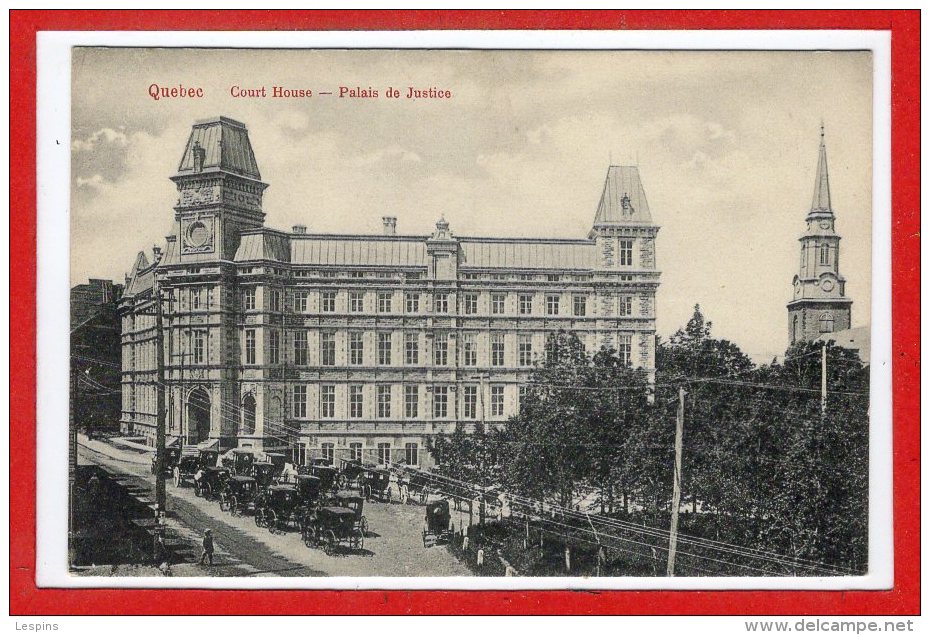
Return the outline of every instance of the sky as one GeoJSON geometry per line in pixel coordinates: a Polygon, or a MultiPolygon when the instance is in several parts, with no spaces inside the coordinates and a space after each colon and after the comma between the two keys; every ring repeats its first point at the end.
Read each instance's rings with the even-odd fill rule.
{"type": "Polygon", "coordinates": [[[194,121],[222,114],[246,123],[263,180],[270,185],[264,196],[265,225],[283,230],[304,223],[310,232],[381,233],[381,216],[398,216],[398,234],[428,234],[442,215],[457,235],[585,238],[591,227],[609,164],[638,164],[654,222],[658,225],[657,259],[662,275],[657,298],[657,331],[664,339],[686,323],[697,303],[713,323],[713,335],[733,341],[758,362],[783,354],[788,342],[787,304],[799,260],[799,238],[811,203],[822,121],[825,127],[832,200],[841,241],[840,269],[853,302],[853,326],[869,324],[871,260],[872,61],[870,52],[547,51],[99,49],[75,48],[72,63],[71,284],[93,277],[121,281],[141,249],[147,253],[171,231],[177,190],[169,178],[175,172],[194,121]],[[280,86],[313,90],[311,99],[234,98],[233,89],[280,86]],[[151,99],[150,85],[202,87],[203,98],[151,99]],[[452,91],[449,99],[405,100],[408,86],[452,91]],[[378,90],[379,98],[338,98],[340,87],[378,90]],[[385,98],[389,85],[401,91],[401,99],[385,98]]]}

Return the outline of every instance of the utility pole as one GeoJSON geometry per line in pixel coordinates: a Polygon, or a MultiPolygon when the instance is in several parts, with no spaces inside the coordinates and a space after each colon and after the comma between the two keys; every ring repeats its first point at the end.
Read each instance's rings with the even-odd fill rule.
{"type": "Polygon", "coordinates": [[[156,466],[155,483],[156,507],[156,516],[159,527],[164,522],[166,509],[166,496],[164,475],[166,452],[166,419],[165,396],[165,370],[163,324],[163,310],[161,292],[157,270],[154,274],[154,281],[153,294],[155,302],[155,324],[156,336],[155,341],[156,349],[155,353],[156,371],[156,466]]]}
{"type": "Polygon", "coordinates": [[[679,402],[676,419],[675,450],[673,481],[673,490],[669,544],[667,571],[667,576],[674,577],[675,573],[675,563],[677,543],[678,521],[681,491],[682,443],[684,418],[685,394],[684,387],[679,388],[679,402]]]}
{"type": "Polygon", "coordinates": [[[827,405],[827,346],[826,342],[823,342],[821,360],[821,411],[822,415],[826,415],[827,405]]]}

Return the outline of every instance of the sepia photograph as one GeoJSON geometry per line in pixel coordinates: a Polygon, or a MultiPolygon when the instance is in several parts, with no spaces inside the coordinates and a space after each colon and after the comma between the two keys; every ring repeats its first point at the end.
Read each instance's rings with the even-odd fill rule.
{"type": "Polygon", "coordinates": [[[70,160],[68,229],[70,306],[69,420],[57,428],[69,441],[68,510],[66,573],[80,585],[142,577],[168,587],[184,579],[340,578],[343,589],[364,578],[425,578],[470,589],[469,579],[492,578],[515,587],[574,578],[594,588],[621,580],[694,580],[692,589],[725,578],[782,579],[786,589],[807,579],[858,579],[875,573],[871,435],[891,422],[872,412],[874,53],[870,50],[582,50],[266,48],[75,46],[70,51],[70,160]]]}

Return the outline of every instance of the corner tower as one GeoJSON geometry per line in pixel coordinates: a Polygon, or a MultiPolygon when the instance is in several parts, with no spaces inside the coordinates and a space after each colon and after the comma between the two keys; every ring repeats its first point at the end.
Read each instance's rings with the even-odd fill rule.
{"type": "Polygon", "coordinates": [[[832,208],[823,125],[821,125],[819,155],[812,204],[806,218],[806,231],[800,238],[800,260],[799,273],[793,277],[793,299],[787,305],[789,317],[789,335],[791,343],[814,340],[822,334],[850,328],[852,299],[845,297],[845,280],[839,272],[840,237],[835,230],[835,216],[832,208]]]}
{"type": "Polygon", "coordinates": [[[178,188],[178,200],[175,209],[176,231],[179,261],[232,260],[238,247],[242,231],[263,226],[262,196],[267,184],[263,183],[245,125],[232,119],[221,116],[195,122],[176,173],[171,179],[178,188]]]}

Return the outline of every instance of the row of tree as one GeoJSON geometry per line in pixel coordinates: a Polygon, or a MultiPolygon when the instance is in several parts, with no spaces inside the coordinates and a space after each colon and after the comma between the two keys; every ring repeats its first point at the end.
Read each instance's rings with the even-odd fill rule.
{"type": "Polygon", "coordinates": [[[498,485],[519,495],[573,508],[583,496],[596,497],[601,513],[660,524],[667,518],[672,492],[675,419],[680,387],[686,391],[685,402],[682,489],[687,514],[684,530],[718,540],[839,566],[852,571],[864,572],[867,561],[868,481],[868,373],[855,352],[827,344],[827,409],[821,412],[821,343],[802,342],[789,348],[783,361],[757,366],[734,344],[714,337],[698,306],[690,322],[667,341],[657,343],[655,383],[642,371],[629,368],[613,350],[602,349],[590,358],[576,336],[563,332],[550,338],[544,360],[536,367],[519,413],[502,426],[487,430],[482,424],[435,439],[429,450],[450,477],[481,486],[498,485]]]}

